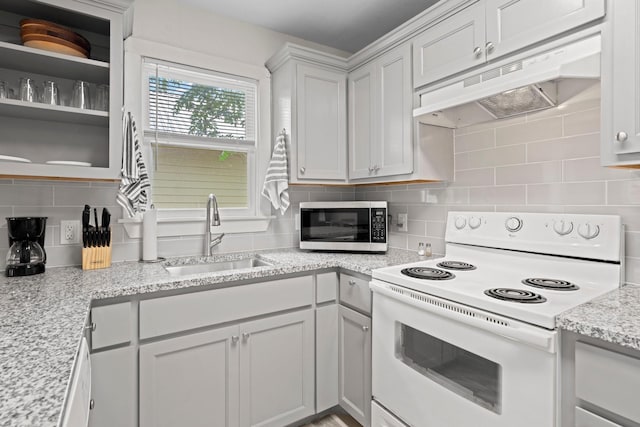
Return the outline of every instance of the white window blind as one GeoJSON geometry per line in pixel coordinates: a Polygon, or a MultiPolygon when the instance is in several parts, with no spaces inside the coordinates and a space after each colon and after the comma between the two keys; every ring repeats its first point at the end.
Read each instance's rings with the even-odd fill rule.
{"type": "Polygon", "coordinates": [[[154,145],[153,156],[152,186],[154,203],[159,208],[203,208],[209,193],[215,193],[221,207],[246,209],[250,207],[251,188],[250,173],[251,162],[256,143],[257,100],[257,81],[208,70],[196,69],[186,66],[145,59],[144,69],[145,79],[145,140],[154,145]]]}

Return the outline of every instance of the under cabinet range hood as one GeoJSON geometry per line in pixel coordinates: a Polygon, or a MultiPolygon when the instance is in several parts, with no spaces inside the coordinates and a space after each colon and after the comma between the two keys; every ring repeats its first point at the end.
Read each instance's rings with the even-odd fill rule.
{"type": "Polygon", "coordinates": [[[454,128],[462,127],[481,122],[510,117],[553,107],[571,98],[599,81],[600,75],[600,62],[601,40],[600,33],[589,37],[561,45],[556,44],[552,47],[540,47],[500,62],[489,64],[483,68],[427,88],[419,92],[420,106],[414,110],[413,115],[421,123],[454,128]]]}

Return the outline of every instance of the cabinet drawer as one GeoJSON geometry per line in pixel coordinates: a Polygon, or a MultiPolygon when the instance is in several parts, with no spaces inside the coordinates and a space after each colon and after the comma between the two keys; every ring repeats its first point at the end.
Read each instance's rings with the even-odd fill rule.
{"type": "Polygon", "coordinates": [[[131,302],[126,302],[107,306],[93,307],[91,310],[91,321],[94,326],[91,337],[92,345],[93,350],[109,346],[121,344],[131,341],[131,302]]]}
{"type": "Polygon", "coordinates": [[[367,313],[371,313],[371,292],[369,288],[369,281],[346,274],[340,274],[340,302],[353,307],[363,312],[367,313]]]}
{"type": "Polygon", "coordinates": [[[337,272],[329,272],[331,273],[316,274],[316,303],[320,303],[332,301],[336,300],[337,296],[337,272]]]}
{"type": "Polygon", "coordinates": [[[640,359],[635,358],[581,342],[576,342],[575,359],[576,396],[581,399],[636,422],[640,422],[640,406],[638,402],[637,392],[640,388],[640,359]]]}
{"type": "Polygon", "coordinates": [[[607,420],[601,417],[579,407],[575,407],[575,427],[621,427],[620,425],[607,420]]]}
{"type": "Polygon", "coordinates": [[[312,276],[306,276],[225,288],[147,300],[140,302],[140,338],[144,339],[188,330],[299,307],[311,305],[313,301],[313,283],[312,276]]]}

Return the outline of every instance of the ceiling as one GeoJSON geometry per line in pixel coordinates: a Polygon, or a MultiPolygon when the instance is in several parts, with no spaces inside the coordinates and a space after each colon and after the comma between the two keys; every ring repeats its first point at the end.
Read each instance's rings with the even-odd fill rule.
{"type": "Polygon", "coordinates": [[[353,53],[366,46],[394,28],[436,3],[439,0],[181,0],[212,12],[261,26],[296,37],[353,53]]]}

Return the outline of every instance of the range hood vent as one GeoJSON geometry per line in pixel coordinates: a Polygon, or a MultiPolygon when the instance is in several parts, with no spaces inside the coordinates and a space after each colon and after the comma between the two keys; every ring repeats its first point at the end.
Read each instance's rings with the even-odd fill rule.
{"type": "Polygon", "coordinates": [[[414,116],[423,123],[454,128],[485,121],[505,118],[553,107],[567,98],[598,81],[600,74],[600,60],[601,40],[599,34],[581,40],[547,49],[537,48],[535,53],[521,54],[519,59],[499,65],[491,65],[450,82],[439,84],[434,89],[428,88],[420,94],[420,107],[414,110],[414,116]]]}

